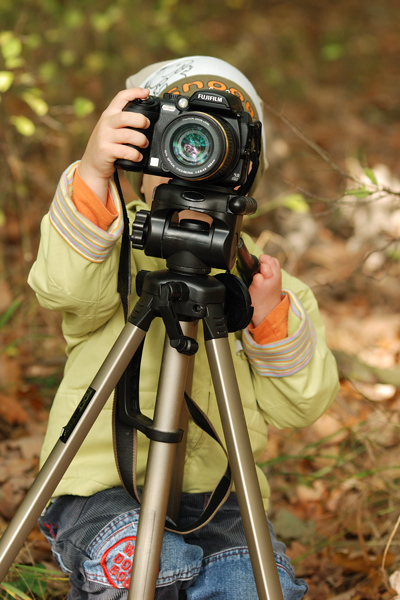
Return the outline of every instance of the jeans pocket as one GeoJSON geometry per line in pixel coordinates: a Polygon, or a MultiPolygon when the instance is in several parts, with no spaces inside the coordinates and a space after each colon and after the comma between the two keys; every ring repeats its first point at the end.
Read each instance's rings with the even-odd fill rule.
{"type": "MultiPolygon", "coordinates": [[[[135,552],[139,509],[124,513],[116,518],[100,531],[87,548],[87,558],[81,565],[86,579],[95,583],[106,585],[116,588],[129,588],[132,563],[135,552]]],[[[203,553],[200,547],[187,545],[180,535],[165,530],[163,540],[157,582],[157,587],[169,586],[179,582],[188,582],[199,574],[203,553]]]]}

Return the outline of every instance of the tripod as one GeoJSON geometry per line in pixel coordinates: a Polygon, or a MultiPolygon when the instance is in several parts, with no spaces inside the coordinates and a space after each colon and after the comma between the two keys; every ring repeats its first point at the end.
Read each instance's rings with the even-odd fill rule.
{"type": "MultiPolygon", "coordinates": [[[[143,273],[139,299],[109,354],[84,395],[0,542],[0,581],[4,577],[23,543],[43,510],[77,451],[138,350],[154,318],[161,317],[165,325],[166,335],[153,421],[121,408],[119,418],[146,433],[151,438],[129,593],[129,600],[150,600],[154,598],[163,533],[177,445],[181,437],[179,426],[184,395],[190,384],[187,377],[192,355],[197,351],[196,330],[199,319],[203,324],[205,346],[218,406],[231,468],[253,569],[258,595],[261,600],[283,600],[267,522],[262,500],[228,340],[228,323],[234,319],[226,316],[226,290],[234,276],[210,277],[211,268],[202,258],[213,256],[213,267],[230,269],[235,262],[242,214],[247,210],[246,200],[219,190],[193,191],[177,182],[159,186],[153,202],[151,215],[139,215],[134,242],[137,247],[145,247],[148,254],[148,247],[158,247],[154,251],[167,258],[167,270],[143,273]],[[200,193],[204,195],[202,207],[213,219],[211,231],[191,220],[181,224],[174,221],[173,215],[177,209],[198,207],[200,193]],[[191,251],[186,250],[189,240],[191,251]]],[[[242,285],[232,304],[244,306],[248,323],[250,301],[242,285]]]]}

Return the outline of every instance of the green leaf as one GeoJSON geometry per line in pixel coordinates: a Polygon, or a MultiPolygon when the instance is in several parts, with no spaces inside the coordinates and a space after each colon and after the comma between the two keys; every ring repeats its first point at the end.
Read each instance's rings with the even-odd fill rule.
{"type": "Polygon", "coordinates": [[[66,48],[60,52],[59,57],[60,61],[64,67],[68,67],[74,64],[76,57],[75,52],[71,49],[66,48]]]}
{"type": "Polygon", "coordinates": [[[47,114],[48,110],[48,106],[46,102],[38,95],[38,91],[32,90],[33,91],[28,91],[21,95],[23,99],[38,116],[43,116],[47,114]]]}
{"type": "Polygon", "coordinates": [[[83,118],[87,116],[93,112],[95,108],[94,103],[90,100],[86,98],[81,97],[77,97],[74,101],[74,105],[73,103],[75,113],[78,118],[83,118]]]}
{"type": "Polygon", "coordinates": [[[110,6],[106,11],[95,13],[91,16],[91,21],[92,25],[97,32],[101,33],[105,33],[111,29],[115,24],[119,22],[124,18],[125,14],[122,8],[115,5],[110,6]]]}
{"type": "Polygon", "coordinates": [[[20,40],[11,32],[3,32],[10,35],[3,35],[0,41],[1,49],[3,56],[5,60],[13,59],[19,57],[22,51],[22,44],[20,40]]]}
{"type": "Polygon", "coordinates": [[[34,50],[40,47],[42,43],[42,39],[40,35],[37,33],[32,33],[24,39],[25,44],[30,50],[34,50]]]}
{"type": "Polygon", "coordinates": [[[344,46],[341,44],[332,42],[334,43],[329,43],[324,45],[321,50],[321,54],[323,59],[328,61],[332,61],[340,59],[344,55],[345,51],[344,46]]]}
{"type": "Polygon", "coordinates": [[[0,46],[3,46],[12,36],[13,35],[11,31],[3,31],[1,32],[0,33],[0,46]]]}
{"type": "Polygon", "coordinates": [[[174,52],[178,54],[183,54],[186,52],[187,44],[186,40],[177,30],[173,30],[166,33],[166,38],[165,42],[168,48],[174,52]]]}
{"type": "Polygon", "coordinates": [[[388,257],[393,261],[398,262],[400,258],[400,249],[396,247],[391,247],[393,248],[389,248],[387,252],[388,257]]]}
{"type": "Polygon", "coordinates": [[[283,200],[282,204],[294,212],[303,214],[308,213],[310,209],[308,204],[305,199],[301,194],[291,194],[293,195],[286,196],[283,200]]]}
{"type": "Polygon", "coordinates": [[[274,527],[277,535],[286,540],[306,540],[310,538],[315,531],[315,525],[313,521],[305,521],[299,518],[289,511],[281,509],[276,516],[274,523],[274,527]]]}
{"type": "Polygon", "coordinates": [[[51,82],[51,81],[56,79],[58,74],[57,68],[57,64],[53,61],[46,61],[48,62],[43,62],[39,67],[39,74],[42,79],[46,82],[51,82]]]}
{"type": "Polygon", "coordinates": [[[31,598],[26,594],[20,590],[19,591],[16,587],[9,583],[2,583],[1,585],[11,597],[17,600],[31,600],[31,598]]]}
{"type": "Polygon", "coordinates": [[[345,193],[346,196],[354,196],[360,198],[364,198],[369,196],[372,192],[364,187],[359,187],[361,188],[347,190],[345,193]]]}
{"type": "Polygon", "coordinates": [[[100,13],[96,13],[94,14],[93,14],[91,19],[92,23],[93,26],[96,31],[100,33],[104,33],[108,31],[110,28],[111,24],[107,14],[100,13]]]}
{"type": "Polygon", "coordinates": [[[73,29],[77,29],[82,26],[85,20],[85,13],[81,10],[72,8],[68,10],[64,13],[63,19],[64,23],[68,28],[73,29]]]}
{"type": "Polygon", "coordinates": [[[374,173],[371,168],[364,168],[364,172],[367,177],[371,180],[374,185],[378,185],[378,182],[374,173]]]}
{"type": "Polygon", "coordinates": [[[88,54],[85,58],[85,64],[91,73],[96,73],[100,72],[107,66],[108,58],[107,54],[100,52],[93,52],[88,54]]]}
{"type": "Polygon", "coordinates": [[[28,118],[24,116],[11,116],[10,121],[15,127],[20,134],[26,137],[29,137],[35,134],[36,128],[33,122],[28,118]]]}
{"type": "Polygon", "coordinates": [[[4,327],[7,322],[11,319],[18,308],[21,305],[22,301],[21,299],[14,299],[5,311],[0,316],[0,330],[4,327]]]}
{"type": "Polygon", "coordinates": [[[11,86],[14,80],[14,75],[12,72],[8,71],[0,71],[0,92],[3,93],[7,91],[11,86]]]}
{"type": "Polygon", "coordinates": [[[17,69],[25,65],[25,61],[22,57],[18,56],[20,57],[13,57],[6,60],[5,59],[5,64],[6,68],[12,70],[17,69]]]}

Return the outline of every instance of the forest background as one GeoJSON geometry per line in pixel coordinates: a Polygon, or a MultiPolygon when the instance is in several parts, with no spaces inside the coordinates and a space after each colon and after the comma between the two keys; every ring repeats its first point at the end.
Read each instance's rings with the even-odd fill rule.
{"type": "MultiPolygon", "coordinates": [[[[391,0],[340,0],[330,3],[317,0],[147,0],[2,0],[0,6],[0,421],[0,528],[4,529],[35,476],[49,408],[64,366],[64,347],[60,329],[60,315],[43,311],[25,282],[38,248],[40,220],[48,208],[62,170],[80,157],[94,124],[115,93],[124,87],[125,78],[150,63],[191,54],[214,55],[234,64],[250,78],[266,103],[267,153],[270,165],[257,196],[258,214],[245,220],[244,228],[270,253],[278,257],[283,267],[308,283],[316,294],[327,329],[328,341],[338,360],[342,389],[333,407],[314,425],[303,430],[272,431],[263,462],[274,487],[271,514],[293,560],[298,575],[306,578],[310,587],[308,598],[346,600],[400,598],[399,478],[400,368],[399,262],[400,216],[400,107],[400,4],[391,0]]],[[[52,563],[48,546],[34,529],[0,591],[0,598],[63,598],[68,584],[52,563]]]]}

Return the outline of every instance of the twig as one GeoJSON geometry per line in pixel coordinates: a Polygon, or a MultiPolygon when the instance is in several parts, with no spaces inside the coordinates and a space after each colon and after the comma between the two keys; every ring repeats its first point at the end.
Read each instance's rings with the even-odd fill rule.
{"type": "Polygon", "coordinates": [[[357,510],[356,520],[357,526],[357,535],[360,545],[363,556],[366,564],[368,564],[369,560],[369,555],[366,546],[364,537],[362,533],[362,520],[361,522],[362,511],[364,500],[362,496],[359,500],[359,510],[357,510]]]}
{"type": "Polygon", "coordinates": [[[331,168],[337,172],[345,178],[353,181],[358,184],[360,183],[352,176],[347,172],[342,169],[338,164],[334,162],[328,154],[315,142],[310,138],[296,125],[290,121],[290,119],[283,114],[277,111],[274,107],[267,103],[263,103],[265,107],[276,116],[281,119],[284,123],[290,127],[294,133],[316,152],[325,162],[331,166],[331,168]]]}
{"type": "Polygon", "coordinates": [[[389,548],[395,535],[400,524],[400,514],[395,525],[391,533],[383,554],[381,569],[385,586],[388,591],[392,590],[388,581],[386,572],[385,568],[385,564],[389,548]]]}
{"type": "MultiPolygon", "coordinates": [[[[364,185],[358,179],[343,169],[315,142],[312,139],[287,117],[281,113],[268,103],[264,103],[265,108],[285,123],[297,136],[326,162],[330,167],[344,178],[354,182],[359,186],[364,185]]],[[[379,191],[389,195],[400,196],[400,191],[395,191],[385,186],[380,186],[372,182],[373,186],[376,190],[371,190],[371,194],[375,193],[379,191]]]]}

